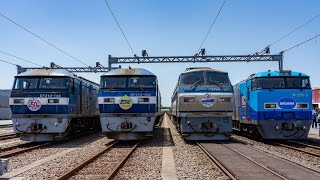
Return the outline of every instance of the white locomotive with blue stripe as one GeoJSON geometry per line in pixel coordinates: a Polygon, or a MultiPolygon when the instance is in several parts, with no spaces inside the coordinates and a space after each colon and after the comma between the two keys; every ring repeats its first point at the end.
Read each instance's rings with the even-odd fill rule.
{"type": "Polygon", "coordinates": [[[141,68],[131,68],[127,69],[119,68],[120,69],[115,69],[101,76],[100,90],[98,99],[102,131],[106,133],[108,138],[120,140],[130,140],[145,139],[153,136],[154,128],[159,119],[161,104],[161,99],[156,76],[151,72],[141,68]]]}
{"type": "Polygon", "coordinates": [[[302,139],[307,137],[312,121],[312,92],[308,75],[299,72],[283,71],[273,71],[275,72],[268,71],[266,72],[261,72],[251,75],[250,77],[234,86],[235,94],[235,109],[233,119],[233,129],[244,133],[248,133],[256,137],[267,139],[302,139]]]}
{"type": "Polygon", "coordinates": [[[28,141],[51,141],[60,139],[71,133],[75,133],[84,130],[99,129],[99,113],[97,103],[98,90],[99,85],[88,80],[78,77],[63,69],[35,69],[19,74],[15,78],[14,85],[11,93],[10,102],[12,113],[13,126],[14,132],[20,135],[20,139],[28,141]]]}

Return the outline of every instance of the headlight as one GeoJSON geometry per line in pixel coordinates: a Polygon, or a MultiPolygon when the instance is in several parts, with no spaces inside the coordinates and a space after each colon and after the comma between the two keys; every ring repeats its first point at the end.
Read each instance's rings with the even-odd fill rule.
{"type": "Polygon", "coordinates": [[[184,102],[194,102],[195,100],[195,98],[193,97],[184,97],[184,102]]]}
{"type": "Polygon", "coordinates": [[[24,99],[14,99],[14,104],[23,104],[24,103],[24,99]]]}
{"type": "Polygon", "coordinates": [[[308,108],[308,104],[306,103],[298,103],[297,106],[297,108],[308,108]]]}
{"type": "Polygon", "coordinates": [[[221,97],[220,100],[222,102],[231,102],[231,98],[229,97],[221,97]]]}
{"type": "Polygon", "coordinates": [[[112,103],[116,100],[113,98],[104,98],[104,102],[107,103],[112,103]]]}
{"type": "Polygon", "coordinates": [[[267,109],[271,108],[269,109],[275,109],[276,108],[276,104],[271,103],[273,104],[271,104],[270,102],[269,104],[265,104],[265,108],[267,109]]]}
{"type": "Polygon", "coordinates": [[[149,102],[149,98],[138,98],[138,102],[149,102]]]}
{"type": "Polygon", "coordinates": [[[48,99],[48,103],[59,103],[59,99],[48,99]]]}

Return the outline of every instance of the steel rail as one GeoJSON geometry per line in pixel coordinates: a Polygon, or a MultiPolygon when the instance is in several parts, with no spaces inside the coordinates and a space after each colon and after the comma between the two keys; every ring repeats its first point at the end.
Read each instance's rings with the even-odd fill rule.
{"type": "Polygon", "coordinates": [[[24,144],[18,144],[13,146],[2,148],[0,148],[0,152],[3,152],[8,151],[13,149],[18,148],[22,146],[32,144],[30,143],[26,143],[24,144]]]}
{"type": "Polygon", "coordinates": [[[16,151],[9,153],[5,153],[7,154],[0,155],[0,158],[8,158],[16,155],[21,154],[25,152],[31,151],[32,150],[37,149],[48,146],[52,144],[51,142],[47,143],[46,143],[38,145],[31,147],[16,151]]]}
{"type": "Polygon", "coordinates": [[[122,159],[112,171],[113,172],[109,174],[107,178],[107,180],[111,180],[112,179],[115,174],[116,176],[116,174],[123,165],[129,158],[131,155],[141,143],[143,141],[138,141],[140,142],[137,142],[127,155],[122,159]]]}
{"type": "Polygon", "coordinates": [[[285,177],[273,170],[265,166],[260,163],[257,162],[253,159],[249,157],[234,149],[227,146],[227,145],[220,143],[220,144],[229,149],[240,155],[245,158],[257,165],[268,171],[273,174],[277,176],[281,179],[283,179],[287,180],[288,178],[285,177]]]}
{"type": "Polygon", "coordinates": [[[0,140],[4,140],[13,138],[18,137],[15,133],[10,134],[0,135],[0,140]]]}
{"type": "Polygon", "coordinates": [[[304,150],[303,149],[294,147],[280,143],[274,142],[269,143],[275,145],[276,145],[290,149],[305,153],[313,156],[320,157],[320,154],[318,154],[304,150]]]}
{"type": "Polygon", "coordinates": [[[207,151],[201,144],[197,142],[196,144],[198,145],[198,146],[209,158],[218,168],[222,173],[232,180],[237,180],[238,178],[226,167],[218,160],[207,151]]]}
{"type": "Polygon", "coordinates": [[[295,143],[300,145],[305,146],[309,148],[312,148],[320,150],[320,147],[318,146],[316,146],[304,143],[300,142],[292,141],[293,140],[288,140],[288,142],[295,143]]]}
{"type": "Polygon", "coordinates": [[[84,161],[80,164],[66,173],[59,177],[58,180],[62,180],[67,179],[71,177],[82,169],[89,164],[99,157],[103,154],[110,150],[110,149],[118,143],[118,141],[114,141],[111,145],[108,146],[104,149],[95,155],[91,157],[84,161]]]}

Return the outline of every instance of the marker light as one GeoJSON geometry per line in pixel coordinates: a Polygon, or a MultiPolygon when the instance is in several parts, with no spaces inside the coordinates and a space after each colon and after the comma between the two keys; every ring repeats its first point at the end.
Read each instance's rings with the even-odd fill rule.
{"type": "Polygon", "coordinates": [[[59,99],[48,99],[48,103],[59,103],[59,99]]]}
{"type": "Polygon", "coordinates": [[[24,99],[14,99],[14,104],[23,104],[24,103],[24,99]]]}
{"type": "Polygon", "coordinates": [[[138,102],[149,102],[149,98],[138,98],[138,102]]]}
{"type": "Polygon", "coordinates": [[[194,97],[184,97],[184,102],[189,102],[190,103],[195,101],[194,97]]]}
{"type": "Polygon", "coordinates": [[[104,98],[104,102],[107,103],[112,103],[116,100],[113,98],[104,98]]]}
{"type": "Polygon", "coordinates": [[[271,104],[265,104],[265,108],[268,109],[272,109],[276,108],[276,104],[271,103],[273,104],[269,103],[271,104]]]}
{"type": "Polygon", "coordinates": [[[220,100],[222,102],[230,102],[231,100],[231,98],[229,97],[221,97],[220,100]]]}
{"type": "Polygon", "coordinates": [[[306,103],[298,103],[297,106],[297,108],[308,108],[308,104],[306,103]]]}

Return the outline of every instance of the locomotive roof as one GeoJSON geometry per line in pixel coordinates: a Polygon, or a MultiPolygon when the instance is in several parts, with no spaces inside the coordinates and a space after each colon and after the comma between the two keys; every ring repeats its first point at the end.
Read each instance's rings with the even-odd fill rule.
{"type": "Polygon", "coordinates": [[[117,69],[113,69],[105,74],[101,75],[104,76],[125,76],[130,75],[147,76],[155,76],[154,74],[147,70],[142,68],[130,68],[132,69],[128,68],[128,69],[123,68],[119,68],[117,69]]]}
{"type": "Polygon", "coordinates": [[[75,76],[71,73],[68,71],[64,69],[33,69],[35,70],[30,70],[17,75],[14,77],[18,77],[35,76],[51,76],[64,77],[68,77],[75,78],[75,76]]]}
{"type": "Polygon", "coordinates": [[[227,72],[215,69],[214,69],[207,67],[197,67],[199,68],[196,67],[194,68],[187,68],[185,72],[184,72],[181,74],[186,73],[192,72],[203,71],[218,72],[223,73],[227,73],[227,72]]]}
{"type": "Polygon", "coordinates": [[[300,72],[288,71],[282,71],[284,72],[276,71],[267,71],[265,72],[259,72],[254,75],[251,77],[249,78],[262,77],[271,77],[282,76],[299,77],[309,77],[309,76],[305,74],[300,72]]]}

